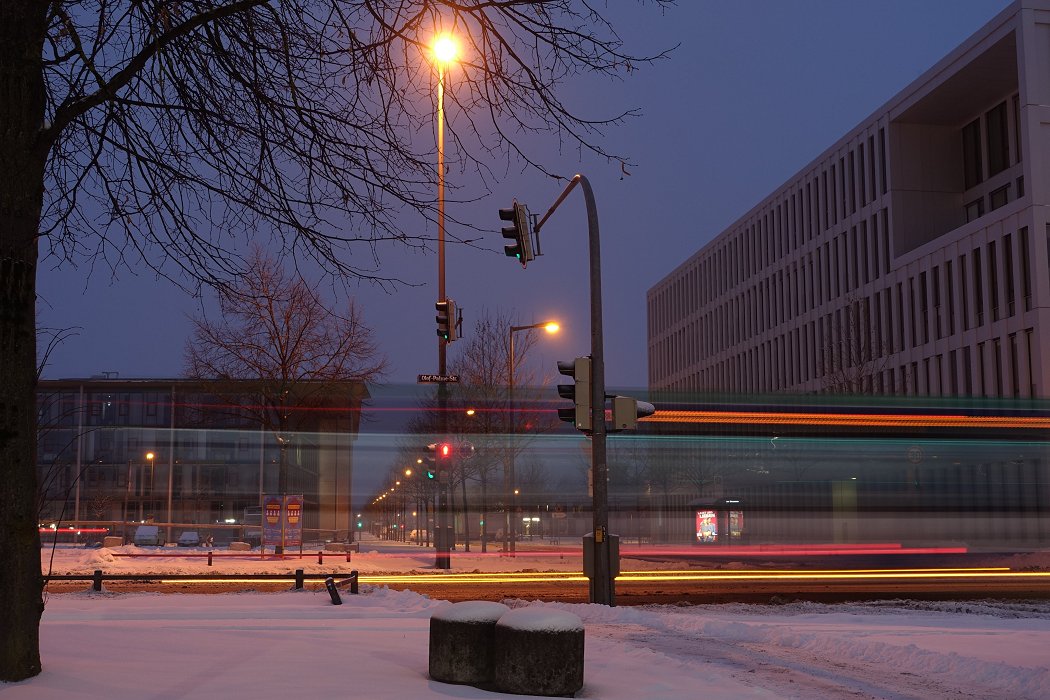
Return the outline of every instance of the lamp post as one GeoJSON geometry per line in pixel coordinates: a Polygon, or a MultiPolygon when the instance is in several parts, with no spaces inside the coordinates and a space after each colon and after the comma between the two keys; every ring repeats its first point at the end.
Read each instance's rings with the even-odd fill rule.
{"type": "MultiPolygon", "coordinates": [[[[447,66],[456,58],[458,47],[454,39],[445,33],[435,38],[432,48],[438,73],[436,121],[437,131],[437,189],[438,211],[438,302],[446,301],[445,276],[444,147],[444,79],[447,66]]],[[[448,484],[438,484],[438,498],[437,529],[441,536],[435,540],[436,548],[435,567],[441,569],[451,568],[450,557],[451,543],[444,534],[448,516],[448,484]]],[[[439,431],[443,437],[447,431],[447,386],[441,381],[438,386],[439,431]]],[[[438,374],[444,378],[446,372],[446,339],[438,337],[438,374]]],[[[456,320],[450,318],[449,323],[454,324],[456,320]]]]}
{"type": "Polygon", "coordinates": [[[510,326],[509,331],[508,366],[508,384],[509,448],[506,461],[505,490],[508,514],[505,535],[510,538],[509,549],[505,544],[504,549],[513,555],[516,551],[516,509],[518,491],[515,482],[515,439],[514,390],[516,369],[514,335],[517,332],[543,328],[549,333],[556,333],[560,328],[559,323],[552,321],[519,326],[510,326]]]}
{"type": "Polygon", "coordinates": [[[154,488],[154,464],[155,454],[152,452],[147,452],[145,456],[150,466],[150,476],[149,499],[149,505],[150,515],[152,515],[154,510],[153,508],[154,488]]]}

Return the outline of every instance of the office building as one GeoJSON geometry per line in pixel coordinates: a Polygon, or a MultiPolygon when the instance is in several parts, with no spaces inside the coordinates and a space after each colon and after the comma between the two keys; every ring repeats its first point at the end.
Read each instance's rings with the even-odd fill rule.
{"type": "Polygon", "coordinates": [[[1047,273],[1050,226],[1050,1],[1018,0],[872,114],[648,291],[648,372],[650,388],[657,391],[740,392],[833,392],[943,396],[1029,397],[1050,395],[1050,277],[1047,273]]]}

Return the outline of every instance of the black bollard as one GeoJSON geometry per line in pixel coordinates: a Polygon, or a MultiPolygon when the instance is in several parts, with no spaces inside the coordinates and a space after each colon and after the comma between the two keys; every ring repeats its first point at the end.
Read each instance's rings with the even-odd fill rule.
{"type": "Polygon", "coordinates": [[[351,551],[348,545],[346,552],[346,561],[347,563],[351,562],[351,551]]]}
{"type": "Polygon", "coordinates": [[[335,585],[333,578],[330,575],[325,581],[325,585],[330,595],[331,599],[333,605],[341,605],[342,603],[341,597],[335,585]]]}
{"type": "Polygon", "coordinates": [[[355,570],[351,571],[350,586],[350,594],[358,594],[358,571],[355,570]]]}
{"type": "Polygon", "coordinates": [[[323,565],[323,551],[318,551],[318,563],[319,565],[323,565]]]}
{"type": "Polygon", "coordinates": [[[93,577],[93,591],[97,592],[101,592],[102,588],[102,570],[95,570],[93,577]]]}
{"type": "Polygon", "coordinates": [[[297,569],[295,572],[295,590],[302,590],[304,587],[304,569],[297,569]]]}
{"type": "Polygon", "coordinates": [[[207,557],[207,563],[208,567],[213,566],[213,553],[209,550],[207,557]]]}

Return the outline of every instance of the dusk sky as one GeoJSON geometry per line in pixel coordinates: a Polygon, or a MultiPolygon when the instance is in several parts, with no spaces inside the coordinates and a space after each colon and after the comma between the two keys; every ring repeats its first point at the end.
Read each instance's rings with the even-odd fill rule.
{"type": "MultiPolygon", "coordinates": [[[[629,159],[626,176],[618,163],[581,155],[575,148],[533,140],[540,156],[566,177],[581,171],[594,187],[602,236],[606,380],[613,387],[646,387],[646,293],[650,287],[1007,6],[1007,0],[719,0],[684,0],[666,12],[617,1],[609,12],[631,52],[645,55],[680,44],[667,60],[639,68],[623,82],[567,85],[567,100],[588,116],[601,116],[638,107],[643,115],[611,130],[601,145],[629,159]]],[[[529,361],[538,375],[553,375],[556,360],[587,354],[589,346],[586,216],[581,191],[575,191],[542,230],[542,254],[525,270],[504,255],[497,210],[517,198],[542,215],[566,185],[515,164],[493,163],[493,171],[502,178],[487,195],[469,203],[454,201],[476,195],[477,185],[455,181],[474,176],[455,167],[455,154],[449,154],[449,236],[480,239],[471,245],[450,244],[447,250],[447,292],[464,310],[465,334],[482,308],[510,313],[522,324],[557,319],[564,326],[560,335],[541,338],[529,361]],[[467,221],[488,233],[458,230],[452,220],[467,221]]],[[[201,304],[166,281],[126,270],[110,271],[84,262],[75,267],[44,258],[39,283],[41,326],[81,329],[52,355],[45,378],[87,377],[106,371],[125,377],[176,377],[183,373],[183,347],[191,329],[187,319],[201,304]]],[[[383,273],[412,283],[391,292],[362,284],[353,292],[390,363],[389,383],[413,383],[417,374],[437,372],[435,322],[437,255],[390,250],[381,258],[383,273]]],[[[450,110],[449,127],[455,130],[458,116],[450,110]]],[[[451,345],[450,359],[461,344],[451,345]]]]}

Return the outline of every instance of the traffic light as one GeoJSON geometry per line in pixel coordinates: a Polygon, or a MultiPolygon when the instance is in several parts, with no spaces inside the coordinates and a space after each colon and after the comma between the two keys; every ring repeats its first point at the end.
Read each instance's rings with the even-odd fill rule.
{"type": "Polygon", "coordinates": [[[514,242],[505,246],[505,254],[509,257],[515,257],[522,265],[524,269],[528,262],[534,259],[528,216],[525,206],[514,200],[512,208],[499,210],[499,216],[501,220],[512,222],[512,226],[502,228],[502,236],[514,242]]]}
{"type": "Polygon", "coordinates": [[[449,466],[451,458],[453,454],[453,446],[449,443],[432,443],[427,446],[428,455],[425,458],[427,479],[437,479],[441,481],[447,480],[449,466]]]}
{"type": "Polygon", "coordinates": [[[656,412],[653,404],[638,400],[632,397],[620,396],[613,396],[612,401],[612,431],[617,432],[625,430],[632,430],[637,428],[638,418],[652,415],[656,412]]]}
{"type": "Polygon", "coordinates": [[[557,410],[560,419],[574,424],[575,429],[588,432],[592,430],[591,401],[591,357],[576,357],[573,361],[558,361],[558,368],[560,373],[574,378],[574,384],[564,385],[558,385],[558,392],[560,397],[573,400],[574,408],[561,408],[557,410]]]}
{"type": "Polygon", "coordinates": [[[437,311],[436,319],[437,325],[437,335],[447,343],[450,343],[457,339],[456,306],[454,300],[448,299],[436,301],[435,307],[437,311]]]}

